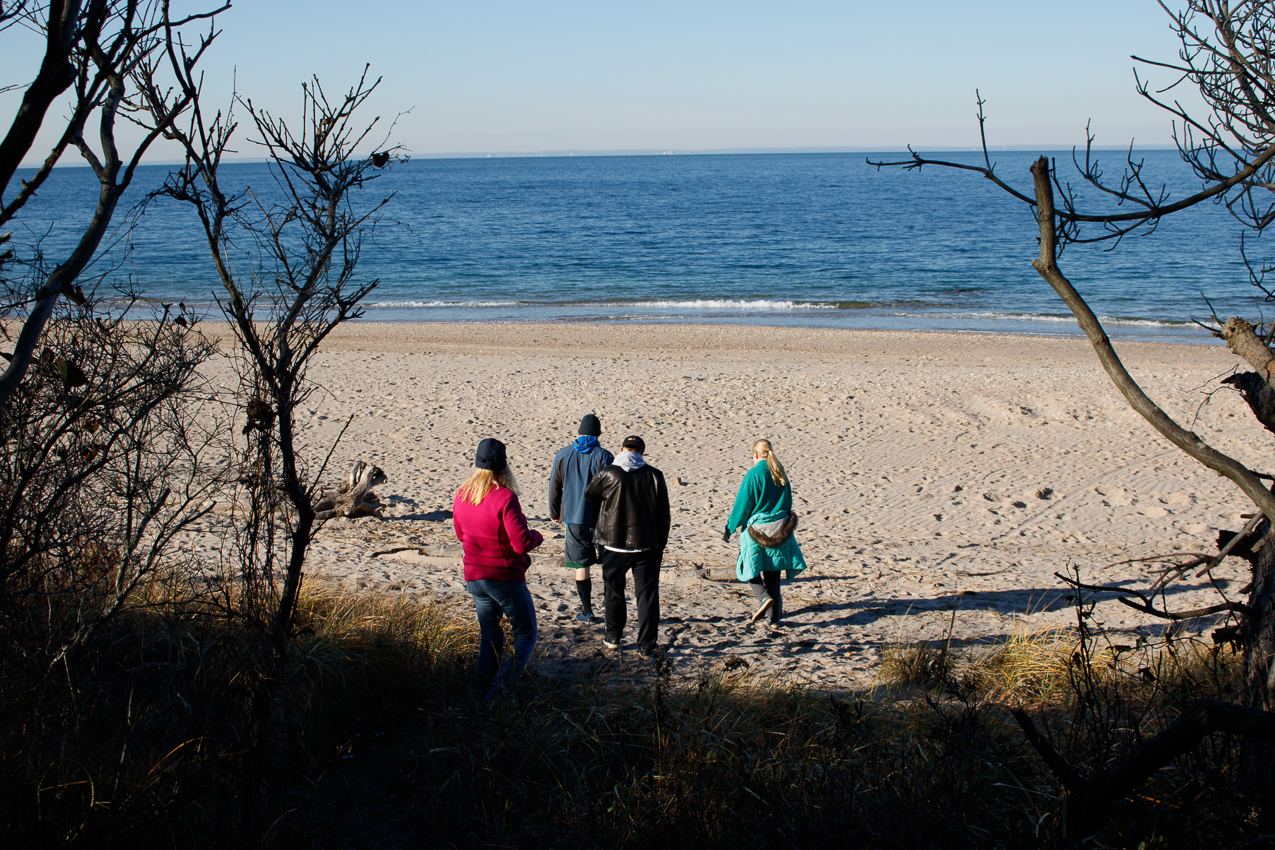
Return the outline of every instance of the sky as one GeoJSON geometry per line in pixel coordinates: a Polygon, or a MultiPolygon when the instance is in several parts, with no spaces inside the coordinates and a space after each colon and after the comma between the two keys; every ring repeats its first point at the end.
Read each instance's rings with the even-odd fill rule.
{"type": "MultiPolygon", "coordinates": [[[[1131,54],[1171,62],[1179,49],[1167,15],[1154,0],[913,0],[905,4],[849,0],[764,2],[705,0],[646,0],[641,4],[568,0],[366,0],[359,4],[329,0],[239,0],[217,21],[222,33],[203,63],[206,95],[214,103],[228,102],[232,89],[285,118],[300,114],[301,84],[316,74],[331,95],[347,91],[367,64],[382,81],[367,113],[395,123],[391,137],[416,157],[451,154],[769,149],[890,149],[910,144],[927,151],[978,146],[975,89],[986,101],[988,144],[1060,150],[1084,143],[1086,122],[1102,146],[1171,144],[1171,117],[1136,94],[1131,54]]],[[[0,114],[7,123],[38,66],[40,43],[23,32],[0,32],[0,86],[18,86],[0,95],[0,114]]],[[[1171,75],[1151,69],[1152,80],[1168,84],[1171,75]]],[[[177,7],[197,8],[190,0],[176,0],[177,7]]]]}

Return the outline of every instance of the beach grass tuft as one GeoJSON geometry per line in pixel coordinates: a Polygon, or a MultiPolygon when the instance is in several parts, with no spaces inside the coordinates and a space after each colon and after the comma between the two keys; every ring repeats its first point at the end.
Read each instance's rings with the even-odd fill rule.
{"type": "Polygon", "coordinates": [[[1070,683],[1069,670],[1073,662],[1076,640],[1069,633],[1058,630],[1031,631],[1019,628],[972,665],[974,677],[980,689],[992,698],[1008,702],[1058,702],[1066,699],[1070,683]]]}
{"type": "Polygon", "coordinates": [[[889,685],[934,686],[948,681],[953,673],[953,659],[946,644],[917,643],[892,643],[882,648],[878,675],[881,681],[889,685]]]}

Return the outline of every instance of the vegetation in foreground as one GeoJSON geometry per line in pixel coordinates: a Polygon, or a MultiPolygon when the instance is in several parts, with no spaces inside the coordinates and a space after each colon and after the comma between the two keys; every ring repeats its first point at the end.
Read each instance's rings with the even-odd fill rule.
{"type": "Polygon", "coordinates": [[[466,612],[401,596],[353,596],[309,591],[297,612],[302,636],[286,684],[251,682],[252,634],[170,595],[103,630],[69,670],[40,680],[9,657],[0,670],[5,741],[0,761],[0,805],[10,846],[144,847],[566,846],[765,847],[1233,847],[1274,832],[1267,779],[1246,775],[1244,741],[1215,734],[1117,804],[1093,836],[1066,835],[1065,794],[1007,710],[1025,706],[1064,757],[1086,771],[1097,772],[1164,727],[1195,699],[1225,697],[1236,676],[1231,651],[1178,640],[1150,649],[1112,649],[1062,634],[1016,635],[977,660],[926,647],[891,647],[884,655],[881,690],[840,698],[777,683],[758,684],[723,670],[681,690],[670,687],[664,661],[653,662],[649,686],[627,690],[609,685],[606,666],[593,667],[570,683],[529,676],[516,695],[488,706],[470,689],[475,635],[466,612]],[[253,730],[264,724],[287,732],[263,746],[253,730]]]}

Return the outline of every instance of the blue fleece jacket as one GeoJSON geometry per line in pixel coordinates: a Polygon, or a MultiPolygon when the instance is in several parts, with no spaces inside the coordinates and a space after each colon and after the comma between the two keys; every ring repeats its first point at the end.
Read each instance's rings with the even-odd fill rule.
{"type": "Polygon", "coordinates": [[[614,459],[612,453],[595,444],[581,452],[574,443],[565,447],[558,452],[553,461],[549,489],[549,507],[551,519],[575,525],[595,526],[598,506],[584,499],[583,493],[590,480],[600,470],[610,465],[614,459]]]}

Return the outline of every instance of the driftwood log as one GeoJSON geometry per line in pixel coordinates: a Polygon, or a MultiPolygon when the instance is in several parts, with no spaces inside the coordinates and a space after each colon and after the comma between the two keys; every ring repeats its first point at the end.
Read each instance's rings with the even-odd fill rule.
{"type": "Polygon", "coordinates": [[[355,462],[346,478],[339,486],[337,493],[323,496],[314,506],[316,520],[322,521],[340,516],[351,518],[363,516],[381,516],[381,503],[372,488],[388,480],[382,468],[360,461],[355,462]]]}

